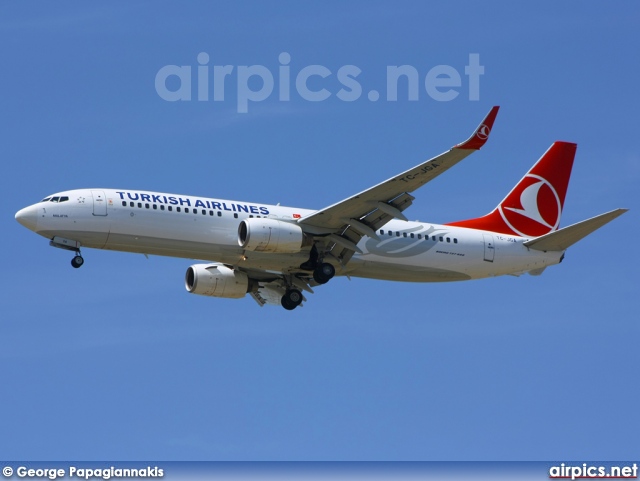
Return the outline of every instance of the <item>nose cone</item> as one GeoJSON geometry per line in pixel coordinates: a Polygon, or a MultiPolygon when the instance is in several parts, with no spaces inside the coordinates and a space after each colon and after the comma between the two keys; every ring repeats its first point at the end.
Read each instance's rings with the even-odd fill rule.
{"type": "Polygon", "coordinates": [[[16,220],[25,227],[35,232],[37,225],[37,208],[34,206],[29,206],[18,211],[15,215],[16,220]]]}

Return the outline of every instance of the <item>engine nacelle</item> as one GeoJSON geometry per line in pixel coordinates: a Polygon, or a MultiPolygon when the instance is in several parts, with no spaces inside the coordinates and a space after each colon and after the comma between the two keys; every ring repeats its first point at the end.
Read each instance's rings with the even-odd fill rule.
{"type": "Polygon", "coordinates": [[[300,252],[305,242],[305,235],[300,227],[296,224],[265,218],[249,218],[243,220],[240,224],[238,230],[238,242],[241,247],[247,250],[252,251],[272,253],[288,253],[292,254],[300,252]]]}
{"type": "Polygon", "coordinates": [[[234,270],[223,265],[217,264],[197,264],[189,267],[186,272],[185,279],[185,286],[188,292],[202,295],[227,298],[243,298],[251,288],[253,283],[244,272],[234,270]]]}

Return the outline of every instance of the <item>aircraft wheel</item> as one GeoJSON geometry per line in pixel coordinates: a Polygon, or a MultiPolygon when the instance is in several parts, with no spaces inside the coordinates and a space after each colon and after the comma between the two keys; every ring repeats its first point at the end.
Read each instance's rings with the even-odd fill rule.
{"type": "Polygon", "coordinates": [[[72,267],[77,268],[81,267],[84,263],[84,259],[81,256],[77,255],[71,261],[71,263],[72,267]]]}
{"type": "Polygon", "coordinates": [[[281,299],[281,305],[287,310],[292,310],[296,308],[296,306],[291,304],[290,303],[286,297],[287,296],[283,296],[281,299]]]}
{"type": "Polygon", "coordinates": [[[313,277],[316,282],[320,284],[324,284],[334,277],[335,273],[335,269],[333,265],[329,263],[323,263],[315,269],[313,273],[313,277]]]}
{"type": "Polygon", "coordinates": [[[293,310],[301,304],[303,300],[303,295],[299,290],[295,289],[288,289],[285,293],[281,300],[281,303],[284,308],[288,310],[293,310]]]}

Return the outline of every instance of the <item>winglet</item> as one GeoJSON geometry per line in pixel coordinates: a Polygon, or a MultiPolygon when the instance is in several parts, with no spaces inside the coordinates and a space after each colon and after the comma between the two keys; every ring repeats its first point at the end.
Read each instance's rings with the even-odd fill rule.
{"type": "Polygon", "coordinates": [[[492,128],[500,106],[494,106],[469,139],[462,143],[455,146],[454,148],[472,150],[479,150],[487,141],[492,128]]]}

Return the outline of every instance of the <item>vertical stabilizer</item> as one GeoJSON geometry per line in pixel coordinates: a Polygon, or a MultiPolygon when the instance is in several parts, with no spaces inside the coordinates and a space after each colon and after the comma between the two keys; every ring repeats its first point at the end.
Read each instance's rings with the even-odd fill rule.
{"type": "Polygon", "coordinates": [[[556,141],[493,211],[483,217],[450,223],[448,225],[470,228],[526,237],[538,237],[554,231],[558,229],[573,163],[577,146],[573,143],[556,141]]]}

